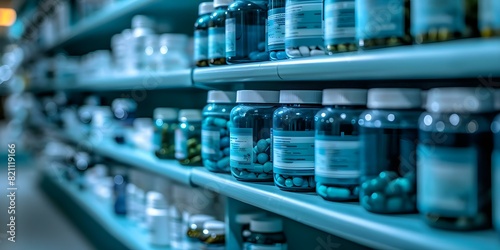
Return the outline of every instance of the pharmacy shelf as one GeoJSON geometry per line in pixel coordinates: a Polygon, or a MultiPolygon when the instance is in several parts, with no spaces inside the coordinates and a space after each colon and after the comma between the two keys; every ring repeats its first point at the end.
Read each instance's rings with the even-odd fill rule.
{"type": "MultiPolygon", "coordinates": [[[[150,245],[147,231],[143,228],[139,227],[124,216],[114,215],[112,203],[108,201],[99,200],[93,193],[85,190],[79,190],[74,183],[70,183],[61,178],[54,177],[48,173],[44,173],[43,180],[48,187],[47,191],[51,190],[56,192],[46,192],[52,196],[58,196],[58,198],[64,198],[64,207],[69,207],[71,204],[82,210],[84,214],[101,227],[115,239],[125,247],[129,249],[148,250],[166,250],[171,248],[150,245]]],[[[65,211],[74,216],[82,217],[82,214],[74,214],[75,211],[65,211]]],[[[101,240],[109,241],[109,237],[101,240]]],[[[101,241],[95,244],[103,244],[101,241]]],[[[96,232],[86,232],[91,234],[96,232]]],[[[73,218],[77,220],[82,218],[73,218]]],[[[110,244],[107,241],[105,244],[110,244]]],[[[119,247],[114,246],[115,249],[119,247]]]]}
{"type": "Polygon", "coordinates": [[[398,47],[338,54],[334,56],[326,56],[261,63],[254,63],[195,69],[193,73],[193,82],[198,83],[224,83],[258,81],[330,81],[365,80],[394,80],[417,79],[448,79],[490,77],[500,77],[500,39],[485,39],[477,38],[430,44],[398,47]]]}
{"type": "Polygon", "coordinates": [[[210,173],[205,169],[194,169],[191,176],[193,184],[205,187],[221,194],[289,218],[318,229],[358,243],[379,249],[452,249],[456,250],[463,249],[500,249],[500,238],[493,230],[463,233],[439,230],[430,228],[422,221],[418,215],[393,215],[389,216],[373,214],[366,211],[356,203],[338,203],[325,201],[314,193],[300,193],[280,191],[277,187],[268,183],[250,183],[237,181],[230,175],[210,173]]]}

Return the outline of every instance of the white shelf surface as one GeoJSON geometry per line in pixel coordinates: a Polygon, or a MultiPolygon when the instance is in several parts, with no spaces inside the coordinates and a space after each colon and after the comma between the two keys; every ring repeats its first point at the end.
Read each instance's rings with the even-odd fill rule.
{"type": "Polygon", "coordinates": [[[202,68],[195,68],[193,72],[193,81],[196,83],[221,83],[244,82],[269,81],[277,81],[281,80],[277,73],[278,62],[263,62],[261,63],[252,63],[232,65],[208,67],[202,68]]]}
{"type": "Polygon", "coordinates": [[[418,215],[381,215],[369,213],[356,203],[341,203],[325,201],[314,193],[298,193],[281,191],[273,185],[268,183],[254,183],[240,182],[229,175],[212,173],[204,169],[194,169],[191,177],[193,184],[208,188],[221,194],[289,218],[324,231],[355,242],[379,249],[451,249],[455,250],[466,249],[500,249],[500,236],[492,230],[472,232],[454,232],[435,229],[428,227],[418,215]]]}
{"type": "Polygon", "coordinates": [[[69,183],[61,179],[51,176],[46,173],[46,178],[50,181],[54,183],[56,187],[87,213],[93,220],[97,222],[116,239],[122,243],[130,249],[145,250],[166,250],[171,248],[155,246],[149,244],[148,234],[146,230],[139,227],[130,221],[127,217],[114,214],[112,204],[109,202],[104,202],[100,200],[91,192],[79,190],[74,183],[69,183]]]}

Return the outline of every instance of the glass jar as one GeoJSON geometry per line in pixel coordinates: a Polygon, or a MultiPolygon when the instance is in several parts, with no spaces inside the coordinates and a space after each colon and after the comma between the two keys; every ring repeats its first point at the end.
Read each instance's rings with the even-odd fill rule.
{"type": "Polygon", "coordinates": [[[411,31],[416,44],[432,42],[437,42],[469,37],[477,36],[477,13],[478,9],[477,4],[477,0],[442,0],[438,1],[432,0],[421,0],[417,1],[411,1],[412,18],[411,27],[411,31]]]}
{"type": "Polygon", "coordinates": [[[325,0],[324,11],[324,17],[325,21],[324,25],[325,29],[324,34],[325,45],[327,50],[330,55],[341,52],[356,51],[357,49],[355,14],[355,0],[325,0]]]}
{"type": "Polygon", "coordinates": [[[357,200],[359,196],[360,161],[360,140],[359,136],[360,130],[358,122],[359,117],[366,108],[367,91],[362,89],[325,89],[323,92],[323,104],[325,108],[319,111],[315,117],[315,126],[316,130],[315,139],[315,170],[316,190],[319,196],[326,200],[335,201],[340,201],[357,200]]]}
{"type": "Polygon", "coordinates": [[[498,233],[500,234],[500,116],[496,116],[492,125],[492,131],[494,134],[494,143],[495,145],[492,157],[492,177],[493,175],[492,184],[493,182],[492,192],[493,202],[492,200],[493,207],[492,205],[493,211],[493,223],[498,233]]]}
{"type": "Polygon", "coordinates": [[[421,113],[421,94],[419,89],[369,89],[367,106],[371,109],[362,113],[359,120],[360,129],[361,155],[360,159],[361,173],[360,203],[366,210],[376,213],[416,213],[416,150],[418,138],[418,120],[421,113]]]}
{"type": "Polygon", "coordinates": [[[255,219],[250,222],[250,230],[251,234],[243,244],[243,250],[262,249],[274,249],[287,250],[287,241],[285,236],[283,232],[283,222],[280,218],[272,217],[266,217],[262,218],[255,219]]]}
{"type": "Polygon", "coordinates": [[[226,19],[228,6],[234,1],[232,0],[214,0],[213,5],[215,9],[211,15],[208,27],[208,58],[210,66],[222,65],[227,65],[226,58],[226,19]]]}
{"type": "Polygon", "coordinates": [[[229,148],[230,142],[228,122],[230,119],[230,114],[233,107],[234,109],[236,96],[235,92],[228,92],[212,90],[208,92],[207,104],[202,111],[203,118],[201,140],[202,138],[202,153],[203,165],[210,171],[215,172],[230,173],[230,146],[229,148]]]}
{"type": "Polygon", "coordinates": [[[282,90],[280,93],[280,104],[283,105],[274,112],[273,119],[272,142],[274,183],[282,190],[289,191],[314,191],[316,185],[314,177],[314,152],[315,116],[321,108],[322,91],[308,90],[282,90]]]}
{"type": "Polygon", "coordinates": [[[157,61],[157,66],[158,70],[163,72],[189,68],[190,62],[187,52],[188,37],[183,34],[163,34],[159,36],[159,51],[157,61]]]}
{"type": "Polygon", "coordinates": [[[408,45],[412,43],[410,32],[410,0],[356,0],[355,12],[356,14],[356,34],[359,48],[366,49],[389,47],[403,45],[408,45]]]}
{"type": "Polygon", "coordinates": [[[186,246],[183,248],[187,249],[191,249],[196,250],[201,249],[202,243],[201,241],[203,237],[203,226],[205,222],[216,220],[213,216],[201,214],[197,214],[189,217],[187,230],[186,234],[187,238],[186,246]]]}
{"type": "Polygon", "coordinates": [[[269,55],[266,48],[266,40],[267,0],[237,0],[228,7],[226,21],[226,55],[227,63],[231,64],[240,63],[263,61],[269,60],[269,55]]]}
{"type": "Polygon", "coordinates": [[[175,132],[175,158],[179,161],[181,165],[197,166],[201,166],[201,122],[202,118],[200,110],[192,109],[184,109],[179,111],[179,126],[175,132]]]}
{"type": "Polygon", "coordinates": [[[241,227],[241,234],[239,235],[242,239],[237,239],[239,243],[240,242],[246,242],[248,238],[251,234],[250,228],[250,224],[251,220],[263,217],[267,216],[266,215],[266,213],[262,212],[256,212],[254,213],[245,213],[237,214],[235,218],[235,222],[241,227]]]}
{"type": "Polygon", "coordinates": [[[157,158],[164,159],[175,159],[175,132],[178,127],[177,121],[178,115],[177,109],[169,108],[156,108],[154,111],[154,136],[153,143],[155,147],[155,154],[157,158]]]}
{"type": "Polygon", "coordinates": [[[199,6],[199,13],[198,11],[199,16],[197,20],[194,25],[194,59],[196,67],[205,67],[209,66],[208,61],[208,25],[210,20],[210,16],[214,9],[213,2],[202,2],[199,6]]]}
{"type": "Polygon", "coordinates": [[[282,60],[288,58],[285,51],[285,4],[286,0],[269,0],[268,5],[268,10],[267,33],[267,43],[269,54],[270,60],[282,60]]]}
{"type": "Polygon", "coordinates": [[[241,90],[237,92],[237,97],[236,101],[238,105],[232,109],[230,119],[228,126],[230,129],[230,165],[232,174],[238,181],[272,181],[272,175],[273,165],[271,159],[271,139],[272,117],[279,101],[279,91],[265,91],[241,90]]]}
{"type": "Polygon", "coordinates": [[[497,13],[500,13],[500,1],[496,0],[478,0],[479,2],[478,23],[480,32],[483,37],[487,37],[500,36],[500,15],[497,13]]]}
{"type": "Polygon", "coordinates": [[[296,58],[314,56],[325,55],[323,35],[323,22],[322,18],[323,2],[322,0],[286,0],[285,21],[285,45],[286,53],[289,58],[296,58]]]}
{"type": "Polygon", "coordinates": [[[487,89],[473,88],[439,88],[428,91],[427,111],[421,115],[419,127],[420,129],[418,151],[417,199],[418,209],[428,224],[434,227],[455,230],[468,230],[491,227],[491,155],[493,147],[493,139],[491,133],[490,126],[493,119],[494,105],[492,96],[487,89]]]}
{"type": "Polygon", "coordinates": [[[206,221],[203,225],[203,235],[201,236],[203,244],[200,250],[225,250],[226,243],[225,242],[225,223],[221,221],[212,220],[210,221],[206,221]]]}

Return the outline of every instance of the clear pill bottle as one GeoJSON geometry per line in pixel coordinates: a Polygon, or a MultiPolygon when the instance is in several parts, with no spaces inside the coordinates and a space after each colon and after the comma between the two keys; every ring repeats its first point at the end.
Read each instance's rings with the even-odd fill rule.
{"type": "Polygon", "coordinates": [[[154,20],[149,17],[142,15],[137,15],[132,18],[132,35],[129,40],[130,48],[129,46],[130,51],[129,58],[127,60],[131,61],[132,68],[130,68],[131,72],[129,73],[137,73],[141,71],[144,67],[145,63],[144,56],[146,41],[150,35],[154,34],[154,28],[155,24],[154,20]]]}
{"type": "Polygon", "coordinates": [[[330,55],[341,52],[356,51],[357,49],[355,13],[355,0],[325,0],[324,9],[324,33],[325,47],[330,55]]]}
{"type": "Polygon", "coordinates": [[[187,45],[189,41],[188,37],[184,34],[163,34],[158,37],[159,46],[157,56],[157,70],[163,72],[167,71],[171,71],[189,68],[190,64],[190,60],[187,51],[187,45]]]}
{"type": "Polygon", "coordinates": [[[266,31],[267,9],[267,4],[268,0],[237,0],[229,6],[227,11],[226,26],[226,55],[227,63],[231,64],[262,61],[269,61],[269,55],[266,48],[266,40],[267,36],[266,31]]]}
{"type": "Polygon", "coordinates": [[[360,130],[358,122],[359,117],[366,108],[367,96],[367,90],[359,89],[325,89],[323,92],[323,104],[325,107],[316,114],[315,119],[315,170],[316,190],[319,196],[327,200],[334,201],[342,201],[357,200],[359,196],[360,158],[360,150],[361,144],[359,136],[360,130]]]}
{"type": "Polygon", "coordinates": [[[226,23],[227,11],[228,7],[234,0],[214,0],[213,6],[215,8],[213,12],[210,16],[210,19],[208,27],[208,58],[210,66],[222,65],[226,65],[226,23]]]}
{"type": "Polygon", "coordinates": [[[389,47],[403,45],[408,45],[412,43],[410,32],[410,0],[356,0],[355,12],[356,14],[356,33],[359,49],[367,49],[389,47]]]}
{"type": "MultiPolygon", "coordinates": [[[[493,122],[491,127],[494,134],[494,150],[492,156],[492,184],[493,182],[492,192],[493,202],[492,200],[493,218],[493,223],[497,232],[500,234],[500,116],[496,116],[493,122]]],[[[497,112],[499,110],[496,108],[497,112]]]]}
{"type": "Polygon", "coordinates": [[[285,8],[286,0],[269,0],[268,5],[267,35],[267,43],[269,54],[270,60],[280,60],[287,59],[288,57],[285,51],[285,8]]]}
{"type": "Polygon", "coordinates": [[[243,249],[246,250],[260,249],[273,250],[287,250],[287,241],[284,233],[283,232],[283,223],[282,219],[275,217],[264,217],[255,219],[250,222],[250,235],[243,244],[243,249]]]}
{"type": "Polygon", "coordinates": [[[157,60],[159,52],[158,40],[158,36],[155,34],[146,34],[144,37],[142,47],[140,48],[142,53],[141,52],[140,58],[141,62],[139,70],[140,71],[145,73],[150,72],[148,73],[154,72],[158,70],[158,60],[157,60]]]}
{"type": "Polygon", "coordinates": [[[213,2],[202,2],[199,6],[199,13],[198,11],[199,16],[194,25],[194,59],[196,67],[205,67],[209,66],[208,61],[208,27],[210,19],[210,15],[214,10],[213,2]]]}
{"type": "Polygon", "coordinates": [[[271,133],[273,118],[273,113],[277,107],[279,102],[279,91],[243,90],[237,91],[236,101],[238,105],[232,109],[230,118],[231,120],[228,125],[230,129],[230,165],[232,174],[238,181],[273,181],[273,174],[272,176],[273,165],[271,159],[271,133]]]}
{"type": "Polygon", "coordinates": [[[500,1],[496,0],[478,0],[478,10],[479,8],[478,17],[479,30],[482,37],[487,37],[500,36],[500,13],[500,1]]]}
{"type": "Polygon", "coordinates": [[[250,228],[250,224],[251,220],[259,218],[266,217],[266,213],[262,212],[255,212],[253,213],[241,213],[236,215],[235,217],[235,221],[241,228],[241,234],[238,236],[242,237],[237,241],[240,242],[246,242],[248,238],[251,234],[250,228]]]}
{"type": "Polygon", "coordinates": [[[491,155],[493,148],[493,140],[490,128],[494,117],[494,105],[493,98],[488,89],[474,88],[436,88],[428,91],[427,111],[421,115],[419,126],[418,164],[417,179],[418,186],[417,195],[418,210],[424,216],[424,220],[433,227],[452,230],[469,230],[491,227],[491,155]]]}
{"type": "Polygon", "coordinates": [[[202,162],[201,157],[201,124],[202,118],[201,111],[196,109],[183,109],[179,111],[178,122],[179,120],[179,126],[175,132],[175,157],[181,165],[197,166],[201,166],[202,162]]]}
{"type": "Polygon", "coordinates": [[[155,154],[157,158],[164,159],[175,159],[175,132],[178,128],[178,110],[173,108],[156,108],[154,111],[154,136],[153,142],[155,150],[155,154]]]}
{"type": "Polygon", "coordinates": [[[314,56],[325,55],[323,35],[323,12],[323,0],[286,0],[285,21],[285,47],[288,58],[296,58],[314,56]]]}
{"type": "Polygon", "coordinates": [[[202,142],[202,154],[203,164],[208,170],[213,172],[230,173],[230,140],[228,123],[230,119],[230,114],[233,107],[234,109],[236,98],[236,93],[234,92],[212,90],[208,92],[207,104],[204,108],[202,112],[203,117],[201,138],[202,142]]]}
{"type": "Polygon", "coordinates": [[[191,249],[196,250],[201,249],[202,245],[203,231],[203,226],[205,222],[214,220],[216,219],[212,216],[203,214],[197,214],[190,216],[188,220],[188,224],[186,233],[187,239],[185,249],[191,249]]]}
{"type": "Polygon", "coordinates": [[[225,224],[223,221],[212,220],[206,221],[203,225],[203,235],[201,236],[203,244],[201,250],[226,250],[225,235],[225,224]]]}
{"type": "Polygon", "coordinates": [[[289,191],[314,191],[316,185],[314,177],[314,166],[315,162],[314,157],[315,116],[322,107],[322,91],[308,90],[282,90],[280,93],[280,104],[283,105],[274,112],[273,119],[272,142],[274,183],[282,190],[289,191]]]}
{"type": "Polygon", "coordinates": [[[393,89],[369,89],[368,94],[367,107],[370,109],[362,113],[359,120],[360,130],[361,152],[360,162],[361,170],[360,204],[368,211],[376,213],[416,213],[416,160],[418,136],[418,120],[421,113],[421,93],[419,89],[393,89]]]}
{"type": "Polygon", "coordinates": [[[147,194],[147,199],[146,218],[148,224],[149,234],[149,243],[153,245],[165,246],[170,244],[169,233],[168,208],[167,202],[162,194],[158,192],[154,191],[149,191],[147,194]]]}
{"type": "Polygon", "coordinates": [[[438,1],[432,0],[411,1],[412,18],[411,21],[411,31],[416,44],[444,41],[475,36],[477,35],[477,22],[478,8],[477,4],[478,0],[442,0],[438,1]]]}

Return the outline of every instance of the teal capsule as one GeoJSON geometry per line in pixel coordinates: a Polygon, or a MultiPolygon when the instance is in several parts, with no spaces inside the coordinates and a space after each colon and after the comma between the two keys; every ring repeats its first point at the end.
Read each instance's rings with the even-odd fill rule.
{"type": "Polygon", "coordinates": [[[271,138],[266,138],[268,139],[265,139],[268,144],[271,145],[271,138]]]}
{"type": "Polygon", "coordinates": [[[283,177],[279,176],[276,178],[276,181],[279,185],[284,186],[285,184],[285,179],[283,177]]]}
{"type": "Polygon", "coordinates": [[[396,179],[388,183],[385,190],[385,194],[389,196],[401,195],[403,192],[403,190],[400,184],[399,179],[396,179]]]}
{"type": "Polygon", "coordinates": [[[257,173],[261,173],[265,172],[263,170],[263,165],[255,163],[254,166],[254,167],[253,171],[257,173]]]}
{"type": "Polygon", "coordinates": [[[269,145],[265,139],[262,139],[258,141],[256,146],[258,150],[259,153],[261,153],[265,152],[267,148],[269,145]]]}
{"type": "Polygon", "coordinates": [[[317,187],[316,189],[318,194],[323,197],[327,197],[327,187],[319,183],[318,182],[317,187]]]}
{"type": "Polygon", "coordinates": [[[268,179],[270,176],[268,174],[262,173],[258,175],[258,179],[268,179]]]}
{"type": "Polygon", "coordinates": [[[301,177],[293,177],[292,181],[295,186],[300,186],[298,187],[302,186],[303,182],[304,184],[304,179],[301,177]]]}
{"type": "Polygon", "coordinates": [[[372,201],[370,197],[371,196],[365,195],[360,198],[360,202],[363,207],[368,210],[372,210],[372,201]]]}
{"type": "Polygon", "coordinates": [[[413,184],[409,179],[405,178],[398,178],[398,185],[400,186],[402,191],[408,194],[414,192],[414,188],[413,184]]]}
{"type": "Polygon", "coordinates": [[[221,168],[225,168],[225,167],[229,166],[230,162],[230,158],[228,157],[224,157],[226,158],[223,158],[217,162],[217,167],[221,168]]]}
{"type": "Polygon", "coordinates": [[[220,128],[225,128],[227,126],[227,122],[229,122],[225,119],[221,118],[214,118],[212,122],[214,125],[220,128]]]}
{"type": "Polygon", "coordinates": [[[217,162],[206,159],[206,160],[203,161],[204,166],[210,169],[216,168],[217,166],[217,162]]]}
{"type": "Polygon", "coordinates": [[[343,188],[332,187],[328,187],[326,193],[328,198],[349,198],[351,195],[351,193],[349,189],[343,188]]]}
{"type": "MultiPolygon", "coordinates": [[[[267,154],[263,153],[259,153],[257,157],[257,159],[260,164],[264,164],[265,163],[269,160],[269,156],[267,154]]],[[[258,148],[258,145],[257,146],[258,148]]]]}
{"type": "Polygon", "coordinates": [[[388,198],[387,201],[386,208],[388,212],[399,212],[403,210],[404,210],[403,203],[404,203],[402,198],[400,197],[390,197],[392,198],[388,198]]]}
{"type": "Polygon", "coordinates": [[[397,173],[390,171],[383,171],[385,172],[381,172],[379,175],[380,180],[383,181],[387,182],[387,183],[397,178],[399,178],[398,177],[397,173]]]}
{"type": "Polygon", "coordinates": [[[309,187],[315,187],[316,185],[315,179],[314,176],[311,176],[309,179],[309,187]]]}
{"type": "Polygon", "coordinates": [[[413,172],[409,172],[403,176],[403,177],[407,179],[412,183],[416,183],[416,176],[415,171],[411,171],[413,172]]]}
{"type": "Polygon", "coordinates": [[[270,161],[266,162],[263,166],[263,171],[267,173],[268,173],[272,172],[273,168],[273,166],[272,162],[268,162],[270,161]]]}
{"type": "Polygon", "coordinates": [[[257,179],[257,177],[255,173],[248,173],[247,178],[248,179],[257,179]]]}
{"type": "Polygon", "coordinates": [[[222,137],[230,135],[228,133],[228,130],[224,128],[221,128],[219,132],[220,132],[220,136],[222,137]]]}
{"type": "Polygon", "coordinates": [[[385,203],[386,199],[384,195],[383,194],[379,192],[374,192],[370,197],[372,206],[374,210],[379,211],[384,210],[385,203]]]}
{"type": "Polygon", "coordinates": [[[230,154],[230,147],[227,147],[222,150],[224,151],[222,151],[224,156],[229,156],[230,154]]]}
{"type": "Polygon", "coordinates": [[[227,128],[233,128],[234,126],[232,121],[228,121],[226,124],[227,128]]]}
{"type": "Polygon", "coordinates": [[[204,124],[205,123],[210,126],[211,125],[215,124],[214,123],[214,119],[216,118],[212,117],[208,117],[204,120],[204,124]]]}
{"type": "Polygon", "coordinates": [[[230,138],[226,136],[227,137],[222,137],[220,140],[220,148],[224,148],[229,147],[230,143],[230,138]]]}
{"type": "Polygon", "coordinates": [[[290,188],[294,186],[292,179],[286,179],[285,182],[285,186],[290,188]]]}
{"type": "Polygon", "coordinates": [[[385,192],[386,182],[379,179],[379,178],[375,178],[369,181],[370,189],[374,190],[372,192],[385,192]]]}

